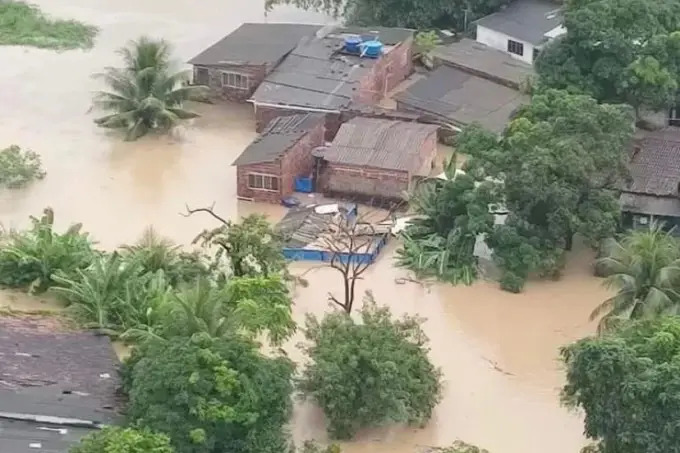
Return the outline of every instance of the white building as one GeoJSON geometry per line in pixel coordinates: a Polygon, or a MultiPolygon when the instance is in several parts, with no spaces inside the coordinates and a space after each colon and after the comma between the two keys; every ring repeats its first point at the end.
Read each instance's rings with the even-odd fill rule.
{"type": "Polygon", "coordinates": [[[476,40],[489,46],[509,53],[514,57],[532,65],[543,45],[552,39],[565,33],[566,29],[562,25],[562,21],[559,4],[548,0],[515,0],[502,10],[480,19],[476,23],[476,40]]]}

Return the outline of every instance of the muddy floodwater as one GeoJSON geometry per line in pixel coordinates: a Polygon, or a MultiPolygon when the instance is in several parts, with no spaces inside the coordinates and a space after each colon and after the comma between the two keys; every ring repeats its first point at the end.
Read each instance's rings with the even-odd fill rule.
{"type": "MultiPolygon", "coordinates": [[[[201,229],[215,225],[208,216],[181,217],[184,207],[214,204],[218,212],[231,219],[253,212],[265,212],[275,219],[282,215],[282,208],[236,201],[234,159],[255,135],[251,109],[248,105],[197,105],[202,117],[188,124],[172,137],[146,137],[134,143],[124,143],[120,137],[94,127],[90,108],[91,92],[100,86],[90,75],[118,62],[115,49],[144,33],[166,38],[176,46],[177,54],[184,62],[243,22],[264,22],[262,0],[133,0],[34,0],[45,12],[94,24],[102,28],[94,50],[58,52],[15,47],[0,47],[0,100],[0,147],[15,143],[41,153],[47,174],[46,179],[20,191],[0,191],[0,221],[6,226],[24,226],[29,214],[38,214],[46,206],[54,207],[58,227],[81,221],[105,249],[134,240],[148,224],[180,243],[188,243],[201,229]]],[[[572,253],[562,281],[531,283],[522,295],[502,293],[495,284],[482,282],[466,288],[441,285],[396,284],[395,279],[406,275],[392,266],[393,243],[362,281],[360,290],[371,289],[380,303],[389,305],[395,313],[417,313],[428,319],[425,328],[432,341],[431,358],[445,371],[445,395],[431,422],[423,429],[400,427],[362,432],[355,441],[344,445],[346,453],[414,453],[429,445],[444,445],[458,438],[483,446],[493,453],[576,453],[583,442],[581,417],[559,406],[558,389],[564,376],[557,360],[558,347],[594,331],[587,321],[589,311],[607,295],[599,280],[590,275],[591,254],[584,250],[572,253]]],[[[327,309],[326,293],[340,290],[339,276],[328,268],[308,273],[309,287],[296,290],[295,313],[300,322],[306,312],[321,313],[327,309]]],[[[297,403],[292,428],[296,439],[325,439],[323,417],[311,404],[297,403]]],[[[267,21],[324,23],[325,17],[285,7],[268,14],[267,21]]],[[[31,310],[50,309],[55,302],[36,300],[17,293],[1,292],[0,304],[31,310]]],[[[291,355],[299,359],[295,338],[288,346],[291,355]]],[[[309,266],[295,263],[293,271],[304,272],[309,266]]]]}

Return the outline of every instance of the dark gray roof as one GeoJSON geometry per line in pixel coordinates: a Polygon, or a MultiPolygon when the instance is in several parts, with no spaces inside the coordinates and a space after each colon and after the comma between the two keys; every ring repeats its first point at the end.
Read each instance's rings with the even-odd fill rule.
{"type": "Polygon", "coordinates": [[[476,24],[505,34],[510,37],[536,45],[540,44],[546,40],[544,35],[551,30],[562,24],[562,18],[560,11],[561,4],[547,0],[515,0],[505,8],[488,16],[479,19],[476,24]]]}
{"type": "Polygon", "coordinates": [[[629,164],[630,174],[632,181],[624,190],[629,192],[659,196],[678,196],[678,184],[680,184],[680,129],[669,127],[665,129],[650,133],[642,139],[634,151],[629,164]]]}
{"type": "Polygon", "coordinates": [[[491,80],[496,80],[517,87],[534,74],[532,66],[512,57],[505,52],[490,47],[484,44],[470,39],[465,38],[457,42],[439,47],[432,52],[433,57],[440,62],[491,80]]]}
{"type": "Polygon", "coordinates": [[[423,165],[420,149],[424,142],[438,131],[438,126],[413,122],[405,122],[366,118],[358,117],[342,125],[331,145],[323,153],[323,158],[329,162],[351,165],[414,172],[420,170],[423,165]]]}
{"type": "Polygon", "coordinates": [[[323,115],[306,113],[289,116],[277,117],[270,122],[262,132],[241,154],[231,165],[245,165],[264,162],[271,162],[280,157],[290,148],[320,123],[324,121],[323,115]]]}
{"type": "Polygon", "coordinates": [[[44,423],[35,423],[24,421],[0,419],[0,452],[5,453],[68,453],[69,449],[74,445],[84,436],[94,431],[86,428],[67,427],[44,423]],[[33,449],[30,444],[34,444],[33,449]],[[38,443],[40,447],[36,448],[38,443]]]}
{"type": "Polygon", "coordinates": [[[676,197],[663,197],[652,195],[623,192],[620,197],[620,203],[622,211],[639,214],[662,216],[680,217],[680,198],[676,197]]]}
{"type": "Polygon", "coordinates": [[[249,64],[257,65],[262,64],[273,64],[279,61],[296,46],[302,37],[311,36],[322,27],[318,25],[294,24],[280,24],[246,23],[189,61],[192,65],[249,64]]]}
{"type": "Polygon", "coordinates": [[[490,81],[449,66],[441,66],[424,78],[415,83],[402,92],[394,96],[400,109],[422,112],[433,116],[438,119],[462,126],[476,122],[490,130],[498,133],[502,132],[513,113],[523,103],[528,101],[528,97],[513,89],[490,81]]]}
{"type": "MultiPolygon", "coordinates": [[[[328,229],[330,222],[335,214],[319,214],[315,212],[316,205],[312,205],[289,210],[280,222],[278,222],[275,228],[278,233],[283,237],[285,247],[290,248],[302,248],[316,241],[322,233],[328,229]]],[[[356,209],[356,204],[345,202],[338,202],[339,210],[349,212],[356,209]]]]}
{"type": "Polygon", "coordinates": [[[373,30],[377,31],[376,35],[386,46],[386,52],[392,46],[412,36],[414,31],[403,29],[368,28],[360,29],[338,29],[321,38],[303,39],[275,70],[268,75],[252,96],[252,100],[256,103],[315,108],[334,111],[342,109],[349,105],[358,91],[360,79],[369,74],[376,60],[341,53],[345,32],[350,34],[373,30]]]}
{"type": "Polygon", "coordinates": [[[117,368],[118,363],[108,337],[92,333],[65,330],[62,324],[54,318],[32,316],[28,317],[0,317],[0,413],[27,414],[77,419],[101,423],[109,423],[117,419],[116,409],[119,403],[116,393],[119,383],[117,368]]]}

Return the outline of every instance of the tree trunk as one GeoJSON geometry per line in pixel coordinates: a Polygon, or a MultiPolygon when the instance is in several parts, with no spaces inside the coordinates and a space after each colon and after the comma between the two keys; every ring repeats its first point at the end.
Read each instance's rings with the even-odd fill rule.
{"type": "Polygon", "coordinates": [[[570,229],[566,234],[565,239],[565,250],[567,251],[571,251],[573,246],[573,233],[570,229]]]}
{"type": "Polygon", "coordinates": [[[347,275],[343,275],[344,279],[344,290],[345,300],[344,309],[347,314],[351,313],[353,298],[353,294],[351,294],[349,282],[349,278],[347,275]]]}

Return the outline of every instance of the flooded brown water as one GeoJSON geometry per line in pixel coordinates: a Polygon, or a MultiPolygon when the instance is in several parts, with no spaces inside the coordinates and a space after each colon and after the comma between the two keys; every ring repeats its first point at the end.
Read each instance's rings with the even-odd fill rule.
{"type": "MultiPolygon", "coordinates": [[[[2,101],[0,112],[0,147],[15,143],[41,152],[48,175],[46,179],[24,190],[0,192],[0,223],[22,227],[30,214],[38,214],[46,205],[55,208],[58,226],[81,221],[105,249],[135,240],[148,224],[180,243],[187,243],[202,229],[214,225],[209,216],[181,217],[184,206],[215,205],[217,211],[230,219],[253,212],[264,212],[276,218],[282,215],[281,207],[236,202],[233,160],[255,135],[251,109],[247,106],[197,106],[202,116],[173,137],[147,137],[135,143],[124,143],[117,136],[95,128],[89,110],[92,91],[100,87],[89,75],[118,62],[114,50],[145,32],[174,42],[178,57],[185,61],[244,21],[263,21],[262,0],[241,1],[231,0],[146,0],[36,0],[46,12],[86,21],[102,28],[95,48],[90,51],[55,52],[14,47],[0,48],[2,101]]],[[[581,418],[559,406],[557,391],[563,380],[556,353],[561,345],[592,332],[593,326],[586,323],[589,310],[606,296],[598,280],[590,276],[588,251],[572,255],[562,281],[531,283],[523,294],[513,295],[499,291],[496,284],[482,282],[470,287],[428,286],[394,283],[405,272],[392,268],[393,244],[361,282],[361,290],[372,289],[379,303],[390,305],[396,313],[418,313],[428,319],[425,326],[432,341],[432,359],[445,371],[446,393],[431,422],[422,430],[398,427],[361,433],[356,440],[345,445],[345,453],[412,453],[427,445],[443,445],[460,438],[499,453],[576,453],[583,442],[581,418]]],[[[326,299],[327,290],[340,290],[339,276],[328,268],[308,274],[310,285],[297,291],[295,314],[301,322],[305,312],[321,313],[329,309],[326,299]]],[[[292,426],[296,439],[324,438],[324,421],[318,410],[306,403],[297,405],[292,426]]],[[[49,309],[53,304],[13,293],[1,292],[0,304],[33,310],[49,309]]],[[[325,20],[317,15],[288,8],[271,13],[267,20],[320,22],[325,20]]],[[[287,348],[293,357],[300,357],[294,346],[297,338],[287,348]]],[[[295,263],[294,270],[302,273],[309,265],[295,263]]]]}

